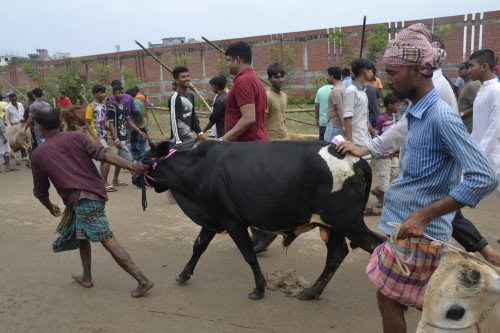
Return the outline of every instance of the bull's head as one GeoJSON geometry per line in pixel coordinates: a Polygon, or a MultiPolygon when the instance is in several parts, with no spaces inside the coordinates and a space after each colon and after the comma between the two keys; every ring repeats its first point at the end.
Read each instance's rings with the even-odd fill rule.
{"type": "Polygon", "coordinates": [[[460,330],[460,332],[477,332],[477,328],[482,327],[486,332],[491,324],[498,328],[500,317],[500,276],[496,270],[488,266],[468,260],[457,254],[447,253],[430,279],[425,296],[422,318],[419,324],[417,332],[421,333],[440,332],[444,330],[460,330]]]}
{"type": "Polygon", "coordinates": [[[165,171],[161,172],[161,165],[163,161],[161,158],[167,156],[170,150],[173,146],[171,142],[167,141],[162,141],[157,144],[148,139],[150,148],[146,153],[138,166],[143,169],[148,169],[147,175],[136,174],[132,176],[132,183],[137,186],[141,186],[141,179],[154,188],[157,193],[163,192],[169,189],[165,175],[165,171]]]}

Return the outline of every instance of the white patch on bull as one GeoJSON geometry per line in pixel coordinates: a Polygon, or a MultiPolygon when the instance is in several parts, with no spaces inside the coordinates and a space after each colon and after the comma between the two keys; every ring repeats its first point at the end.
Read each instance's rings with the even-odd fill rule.
{"type": "Polygon", "coordinates": [[[329,146],[325,146],[319,150],[319,154],[325,161],[332,174],[333,181],[332,192],[333,193],[341,189],[345,180],[354,174],[353,166],[355,162],[359,161],[359,158],[349,154],[346,154],[343,159],[339,159],[332,155],[328,151],[329,146]]]}

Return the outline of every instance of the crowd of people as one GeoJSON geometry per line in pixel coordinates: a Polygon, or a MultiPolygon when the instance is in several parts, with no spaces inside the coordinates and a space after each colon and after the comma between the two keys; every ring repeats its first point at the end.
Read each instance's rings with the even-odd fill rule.
{"type": "MultiPolygon", "coordinates": [[[[378,199],[375,207],[367,203],[365,215],[381,215],[380,230],[389,236],[394,230],[389,221],[401,224],[396,249],[404,258],[408,246],[414,246],[416,254],[407,278],[397,268],[388,242],[377,247],[367,268],[367,275],[378,290],[377,295],[385,332],[405,332],[404,306],[422,307],[426,282],[439,263],[442,253],[431,247],[423,232],[447,242],[454,237],[468,252],[479,252],[492,264],[500,267],[500,257],[459,209],[465,206],[475,207],[482,198],[495,190],[500,194],[500,82],[494,72],[495,54],[487,49],[477,51],[458,67],[458,79],[453,83],[441,70],[446,54],[444,42],[428,32],[422,24],[415,24],[401,31],[389,45],[384,57],[386,84],[392,91],[386,95],[374,64],[369,59],[355,59],[349,68],[331,67],[327,69],[328,84],[318,89],[316,97],[316,121],[320,140],[337,143],[337,150],[373,161],[379,184],[370,191],[378,199]],[[417,238],[413,245],[406,242],[408,237],[417,238]]],[[[54,244],[54,251],[80,248],[84,274],[73,277],[85,287],[92,287],[90,268],[90,242],[101,241],[119,264],[139,282],[131,295],[138,298],[153,286],[117,242],[109,228],[104,211],[107,194],[126,184],[119,179],[121,168],[142,173],[132,162],[141,160],[146,152],[147,118],[146,100],[137,87],[125,92],[120,81],[112,81],[109,99],[104,86],[96,85],[91,89],[95,99],[86,108],[85,125],[91,138],[75,133],[59,133],[59,111],[44,101],[42,89],[36,88],[28,93],[29,103],[25,109],[11,93],[5,115],[6,126],[20,126],[25,133],[29,127],[33,138],[31,156],[35,195],[54,216],[61,216],[61,211],[48,197],[49,178],[74,216],[54,244]],[[64,163],[82,171],[69,173],[49,156],[64,156],[64,163]],[[74,156],[58,153],[66,145],[71,145],[74,156]],[[83,185],[75,188],[62,181],[65,177],[83,185]],[[91,158],[101,161],[100,172],[89,162],[91,158]],[[108,182],[110,165],[115,165],[113,180],[108,182]],[[109,150],[109,141],[114,141],[116,155],[109,150]]],[[[201,125],[195,109],[195,96],[189,91],[190,83],[189,68],[181,65],[173,69],[174,91],[169,101],[171,140],[178,150],[195,150],[198,141],[212,140],[239,142],[289,140],[285,119],[288,96],[282,89],[286,72],[280,63],[269,64],[267,75],[270,87],[267,91],[252,67],[252,49],[246,42],[235,42],[226,49],[227,66],[234,79],[231,89],[227,90],[225,77],[219,75],[209,81],[214,97],[211,101],[212,112],[205,126],[201,125]]],[[[252,227],[252,242],[257,253],[265,250],[278,234],[252,227]]],[[[16,170],[9,165],[9,150],[2,121],[0,152],[5,159],[6,172],[16,170]]],[[[58,99],[61,107],[71,103],[62,91],[58,99]]]]}

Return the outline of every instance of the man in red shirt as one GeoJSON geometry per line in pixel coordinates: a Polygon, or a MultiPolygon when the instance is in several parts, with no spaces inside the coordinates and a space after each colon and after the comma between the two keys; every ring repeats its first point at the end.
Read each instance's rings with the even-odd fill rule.
{"type": "Polygon", "coordinates": [[[60,91],[58,97],[58,102],[61,108],[66,107],[64,106],[70,105],[72,104],[71,100],[67,97],[64,91],[60,91]]]}
{"type": "MultiPolygon", "coordinates": [[[[266,122],[267,96],[265,88],[252,67],[252,53],[250,45],[244,42],[237,42],[230,45],[226,51],[226,55],[227,65],[231,74],[235,76],[234,82],[227,96],[226,103],[225,128],[225,134],[217,139],[220,141],[232,141],[237,142],[260,141],[268,141],[266,122]]],[[[277,233],[260,230],[251,226],[252,234],[252,241],[256,254],[265,250],[277,236],[277,233]]]]}
{"type": "Polygon", "coordinates": [[[251,65],[252,59],[252,52],[250,46],[244,42],[237,42],[230,45],[226,51],[226,55],[227,65],[231,74],[235,75],[234,83],[227,96],[226,105],[225,128],[226,134],[218,139],[221,141],[233,141],[237,142],[258,141],[268,141],[267,129],[265,120],[267,104],[267,97],[265,87],[256,74],[251,65]]]}

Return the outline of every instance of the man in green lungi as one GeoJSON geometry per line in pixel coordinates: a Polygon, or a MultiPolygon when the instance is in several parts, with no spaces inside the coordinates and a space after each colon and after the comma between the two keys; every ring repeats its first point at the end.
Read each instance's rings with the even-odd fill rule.
{"type": "Polygon", "coordinates": [[[92,141],[80,131],[60,133],[60,113],[56,108],[45,107],[35,113],[35,119],[46,142],[31,154],[34,188],[34,194],[53,216],[58,217],[62,215],[60,208],[50,200],[48,191],[51,181],[66,206],[63,219],[57,230],[61,235],[53,244],[54,253],[79,248],[84,274],[71,276],[84,287],[89,288],[93,286],[91,271],[91,247],[90,242],[101,242],[118,264],[138,282],[138,286],[131,292],[131,297],[140,297],[153,287],[153,282],[146,277],[132,260],[129,255],[120,245],[109,228],[104,208],[107,196],[104,184],[92,159],[112,164],[137,173],[142,172],[131,163],[119,157],[103,146],[92,141]]]}

